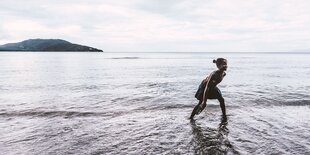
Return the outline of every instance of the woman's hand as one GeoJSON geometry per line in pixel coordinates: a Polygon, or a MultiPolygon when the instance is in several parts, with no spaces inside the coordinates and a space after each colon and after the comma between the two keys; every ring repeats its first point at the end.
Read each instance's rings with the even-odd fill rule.
{"type": "Polygon", "coordinates": [[[202,101],[201,106],[200,104],[201,112],[206,106],[206,101],[202,101]]]}

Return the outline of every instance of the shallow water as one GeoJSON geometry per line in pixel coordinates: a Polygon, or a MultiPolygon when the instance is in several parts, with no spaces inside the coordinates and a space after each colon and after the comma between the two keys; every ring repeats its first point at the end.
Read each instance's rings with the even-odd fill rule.
{"type": "Polygon", "coordinates": [[[310,154],[310,112],[310,83],[309,79],[310,71],[310,54],[226,53],[0,53],[0,149],[3,154],[310,154]],[[227,57],[229,67],[225,78],[219,85],[225,99],[228,116],[228,121],[221,120],[221,112],[217,100],[209,100],[207,109],[197,116],[194,121],[187,120],[197,101],[193,98],[197,88],[202,79],[216,68],[211,60],[218,57],[227,57]]]}

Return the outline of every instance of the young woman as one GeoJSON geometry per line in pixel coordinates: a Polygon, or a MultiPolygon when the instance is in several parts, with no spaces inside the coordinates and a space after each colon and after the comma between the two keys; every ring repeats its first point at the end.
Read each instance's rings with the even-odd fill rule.
{"type": "Polygon", "coordinates": [[[219,101],[223,116],[226,118],[226,111],[225,106],[224,99],[222,96],[221,92],[217,86],[223,79],[226,74],[225,72],[227,69],[227,60],[223,58],[218,58],[217,60],[213,60],[213,63],[216,63],[218,70],[214,71],[202,81],[195,95],[195,96],[199,101],[198,103],[193,110],[190,119],[193,119],[194,116],[199,114],[206,106],[207,99],[218,99],[219,101]]]}

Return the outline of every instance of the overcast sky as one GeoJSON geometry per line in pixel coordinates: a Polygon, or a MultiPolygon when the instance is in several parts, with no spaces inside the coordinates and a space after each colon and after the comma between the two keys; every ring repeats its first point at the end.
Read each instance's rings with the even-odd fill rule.
{"type": "Polygon", "coordinates": [[[0,0],[0,44],[11,42],[16,42],[31,38],[60,38],[75,43],[96,47],[109,52],[143,51],[162,52],[166,51],[183,52],[281,52],[299,49],[310,49],[310,0],[304,0],[26,0],[0,0]]]}

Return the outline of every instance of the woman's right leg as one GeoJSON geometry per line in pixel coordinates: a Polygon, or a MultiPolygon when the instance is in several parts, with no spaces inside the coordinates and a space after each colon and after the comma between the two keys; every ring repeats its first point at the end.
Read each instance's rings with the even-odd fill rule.
{"type": "Polygon", "coordinates": [[[195,106],[191,114],[190,119],[193,119],[196,114],[197,110],[202,102],[203,101],[199,100],[198,104],[195,106]]]}

